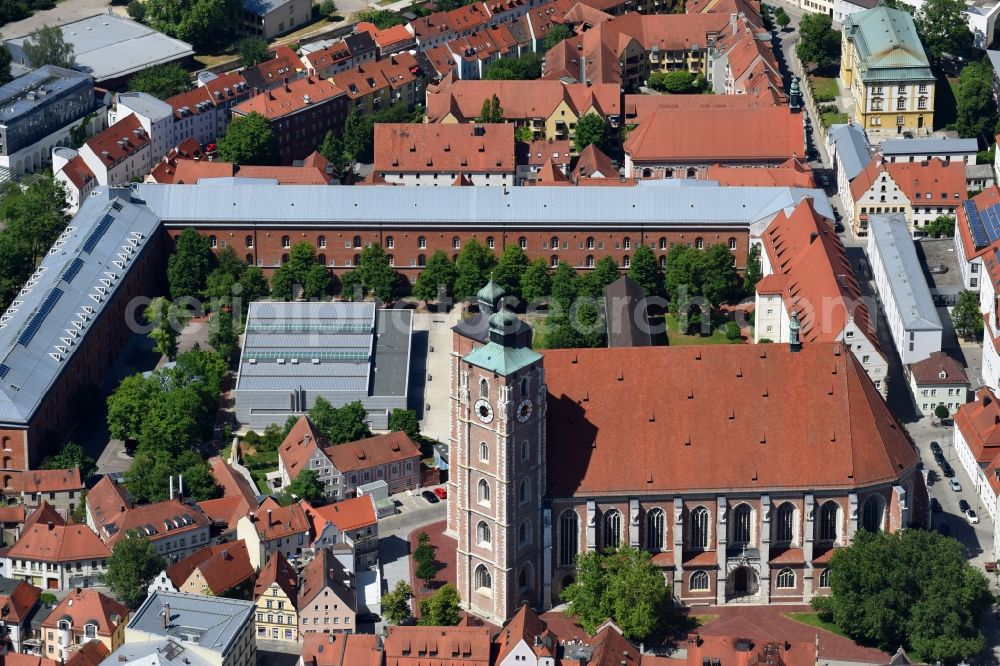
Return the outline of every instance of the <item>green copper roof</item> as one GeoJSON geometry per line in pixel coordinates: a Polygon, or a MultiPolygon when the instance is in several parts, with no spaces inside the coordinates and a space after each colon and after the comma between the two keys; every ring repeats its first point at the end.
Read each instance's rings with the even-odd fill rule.
{"type": "Polygon", "coordinates": [[[496,303],[502,297],[507,294],[502,287],[490,279],[488,283],[477,293],[477,297],[480,302],[488,303],[492,305],[496,303]]]}
{"type": "Polygon", "coordinates": [[[845,20],[844,28],[850,40],[856,45],[860,58],[859,73],[863,81],[916,81],[933,80],[928,60],[920,41],[912,17],[908,12],[880,6],[875,8],[851,14],[845,20]]]}
{"type": "Polygon", "coordinates": [[[469,363],[504,376],[508,376],[541,359],[541,355],[526,347],[507,347],[491,341],[485,345],[474,350],[465,356],[464,360],[469,363]]]}

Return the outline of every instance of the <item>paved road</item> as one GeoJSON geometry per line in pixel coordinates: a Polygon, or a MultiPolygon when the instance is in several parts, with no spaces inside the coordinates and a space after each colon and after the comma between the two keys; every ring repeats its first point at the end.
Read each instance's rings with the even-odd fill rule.
{"type": "Polygon", "coordinates": [[[110,2],[109,0],[64,0],[57,4],[55,8],[36,12],[30,17],[23,20],[7,24],[0,30],[0,36],[7,38],[18,37],[32,33],[45,25],[61,25],[106,12],[110,2]]]}

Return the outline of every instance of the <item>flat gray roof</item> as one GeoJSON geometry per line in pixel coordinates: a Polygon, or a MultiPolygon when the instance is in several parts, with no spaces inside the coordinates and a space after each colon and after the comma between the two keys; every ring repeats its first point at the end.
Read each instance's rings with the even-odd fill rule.
{"type": "Polygon", "coordinates": [[[978,150],[978,139],[915,138],[913,139],[894,139],[886,140],[881,143],[881,149],[884,155],[897,155],[976,154],[978,150]]]}
{"type": "MultiPolygon", "coordinates": [[[[190,44],[170,37],[153,29],[125,18],[110,14],[100,14],[59,26],[66,41],[73,45],[77,70],[90,74],[99,81],[126,76],[155,65],[170,62],[191,56],[194,52],[190,44]]],[[[26,57],[21,48],[28,35],[6,40],[16,61],[26,57]]]]}
{"type": "Polygon", "coordinates": [[[830,139],[836,148],[837,159],[843,167],[848,181],[853,180],[867,165],[871,159],[870,147],[863,129],[853,124],[839,124],[833,126],[830,131],[830,139]]]}
{"type": "Polygon", "coordinates": [[[25,115],[54,97],[86,84],[90,77],[86,74],[50,65],[46,65],[16,78],[0,87],[0,123],[7,123],[14,119],[25,115]]]}
{"type": "Polygon", "coordinates": [[[78,213],[43,259],[6,312],[0,315],[0,423],[26,425],[75,352],[118,289],[125,276],[159,228],[159,220],[146,208],[113,196],[116,190],[100,187],[84,200],[78,213]]]}
{"type": "Polygon", "coordinates": [[[173,107],[169,104],[147,93],[141,92],[125,92],[116,94],[116,101],[138,113],[154,120],[160,120],[173,117],[173,107]]]}
{"type": "Polygon", "coordinates": [[[378,334],[375,355],[375,365],[372,380],[372,394],[378,396],[388,396],[405,397],[407,393],[412,333],[412,310],[383,309],[378,312],[377,321],[378,334]]]}
{"type": "MultiPolygon", "coordinates": [[[[252,621],[255,606],[254,602],[217,597],[157,591],[150,595],[133,616],[126,629],[172,638],[178,641],[195,644],[200,647],[223,655],[227,653],[236,639],[240,636],[246,625],[252,621]],[[168,604],[170,615],[165,629],[163,613],[168,604]]],[[[126,645],[133,643],[126,638],[126,645]]]]}
{"type": "Polygon", "coordinates": [[[436,226],[496,227],[506,225],[544,228],[629,225],[640,223],[667,223],[678,226],[725,226],[742,225],[769,218],[781,211],[789,211],[804,198],[812,197],[818,211],[832,219],[833,213],[822,190],[779,187],[720,187],[716,185],[658,187],[608,187],[596,188],[534,187],[465,187],[434,188],[407,186],[340,187],[300,185],[277,185],[255,181],[245,184],[182,185],[136,184],[133,188],[135,197],[148,205],[167,225],[186,225],[193,221],[229,226],[243,226],[248,222],[278,227],[293,223],[300,225],[338,225],[370,228],[381,223],[432,229],[436,226]]]}
{"type": "Polygon", "coordinates": [[[243,5],[245,10],[258,16],[262,17],[286,5],[290,0],[243,0],[243,5]]]}
{"type": "Polygon", "coordinates": [[[192,650],[187,650],[183,643],[167,638],[157,640],[138,642],[129,642],[122,645],[101,662],[101,666],[119,666],[123,664],[130,666],[213,666],[212,662],[204,658],[192,650]]]}
{"type": "Polygon", "coordinates": [[[902,214],[872,215],[869,219],[869,233],[878,251],[891,291],[892,297],[906,330],[942,330],[942,325],[929,290],[906,219],[902,214]]]}

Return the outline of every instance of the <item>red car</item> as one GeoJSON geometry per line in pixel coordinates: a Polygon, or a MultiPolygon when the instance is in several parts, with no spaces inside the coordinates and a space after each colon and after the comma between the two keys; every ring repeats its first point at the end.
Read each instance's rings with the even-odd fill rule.
{"type": "Polygon", "coordinates": [[[440,487],[433,489],[434,494],[440,499],[443,500],[447,499],[447,491],[445,487],[440,487]]]}

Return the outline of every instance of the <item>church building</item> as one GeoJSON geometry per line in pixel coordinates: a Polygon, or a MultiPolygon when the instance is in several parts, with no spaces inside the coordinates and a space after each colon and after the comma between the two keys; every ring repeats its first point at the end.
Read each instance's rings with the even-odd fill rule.
{"type": "Polygon", "coordinates": [[[574,580],[577,555],[627,544],[650,552],[682,604],[803,603],[829,587],[828,563],[835,548],[850,544],[859,529],[895,531],[928,520],[928,498],[915,447],[855,357],[841,342],[801,343],[795,330],[786,344],[531,350],[531,328],[502,306],[503,290],[491,282],[478,294],[480,312],[455,327],[451,368],[451,425],[448,530],[457,540],[457,584],[466,609],[498,624],[511,617],[524,602],[540,610],[560,603],[560,591],[574,580]]]}

